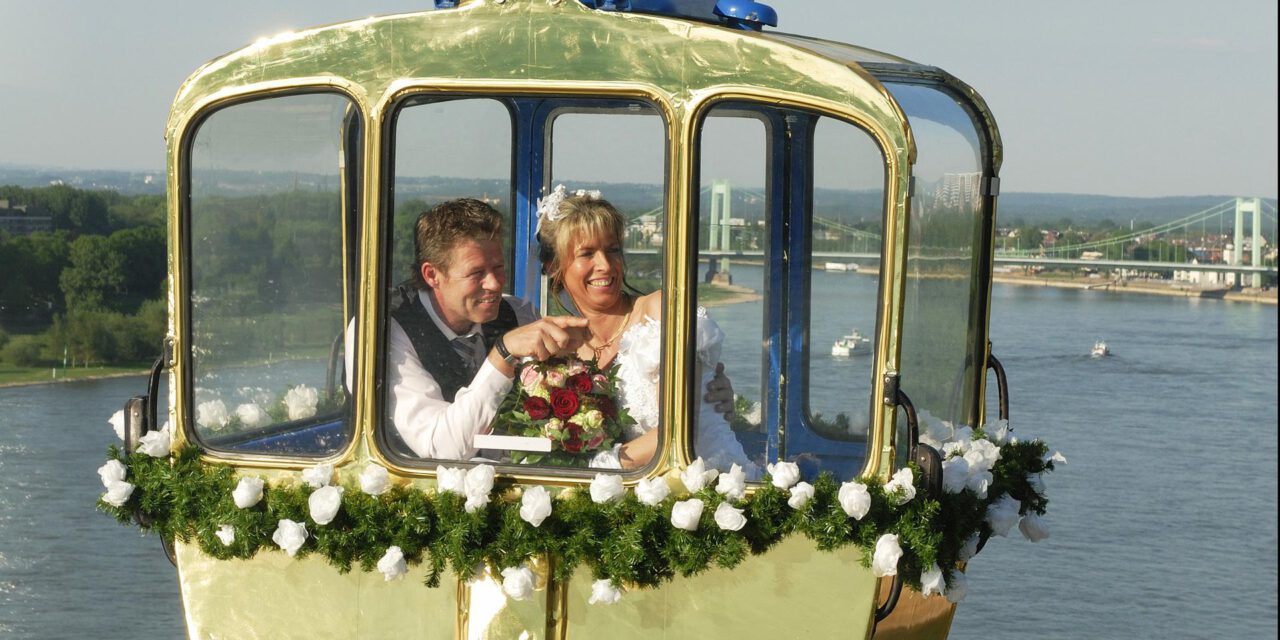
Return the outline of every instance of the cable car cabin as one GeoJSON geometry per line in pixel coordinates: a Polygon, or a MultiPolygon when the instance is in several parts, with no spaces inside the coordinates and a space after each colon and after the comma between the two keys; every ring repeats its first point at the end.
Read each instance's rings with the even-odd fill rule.
{"type": "MultiPolygon", "coordinates": [[[[920,576],[949,553],[939,538],[913,536],[902,523],[929,520],[941,498],[938,451],[919,441],[928,424],[983,425],[992,239],[1001,142],[979,94],[944,71],[851,45],[776,32],[772,9],[750,2],[668,1],[471,0],[421,13],[372,18],[269,37],[200,67],[177,92],[168,123],[170,333],[149,396],[132,401],[126,449],[134,452],[158,428],[150,402],[163,369],[168,371],[173,472],[156,484],[139,481],[138,518],[173,543],[190,637],[768,637],[945,637],[955,606],[920,576]],[[457,197],[483,201],[501,214],[502,289],[546,317],[571,314],[574,301],[552,292],[539,260],[539,206],[560,186],[599,192],[625,219],[620,249],[630,290],[660,295],[651,319],[656,454],[636,468],[600,469],[564,445],[566,436],[481,438],[461,457],[422,444],[391,347],[404,294],[422,291],[414,235],[418,215],[457,197]],[[717,361],[732,385],[737,410],[727,422],[701,406],[717,361]],[[879,566],[881,536],[892,532],[903,554],[896,573],[879,566]],[[521,511],[542,487],[551,513],[539,526],[521,511]],[[708,317],[723,335],[708,355],[698,333],[708,317]],[[833,355],[853,329],[855,354],[833,355]]],[[[944,584],[962,578],[952,557],[944,584]]]]}

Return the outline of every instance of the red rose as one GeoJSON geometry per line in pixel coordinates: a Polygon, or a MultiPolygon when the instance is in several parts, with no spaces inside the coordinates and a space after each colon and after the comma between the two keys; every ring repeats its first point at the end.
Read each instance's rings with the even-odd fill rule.
{"type": "Polygon", "coordinates": [[[577,411],[580,404],[579,399],[576,393],[569,389],[556,389],[551,394],[551,406],[553,415],[558,418],[563,419],[567,419],[573,416],[577,411]]]}
{"type": "Polygon", "coordinates": [[[611,398],[606,397],[597,399],[597,407],[605,417],[612,419],[617,417],[617,409],[614,400],[611,398]]]}
{"type": "Polygon", "coordinates": [[[570,376],[565,387],[580,393],[590,393],[593,388],[593,383],[589,374],[585,373],[581,373],[570,376]]]}
{"type": "Polygon", "coordinates": [[[566,452],[577,453],[581,451],[584,445],[584,441],[582,439],[583,431],[582,427],[574,423],[567,423],[566,430],[566,438],[560,443],[566,452]]]}
{"type": "Polygon", "coordinates": [[[528,397],[523,404],[523,408],[530,418],[535,419],[546,419],[551,413],[551,405],[544,399],[540,397],[528,397]]]}

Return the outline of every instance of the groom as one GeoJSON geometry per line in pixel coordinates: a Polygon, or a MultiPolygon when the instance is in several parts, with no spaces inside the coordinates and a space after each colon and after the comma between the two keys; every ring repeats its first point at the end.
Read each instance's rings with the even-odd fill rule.
{"type": "MultiPolygon", "coordinates": [[[[502,294],[507,276],[501,243],[502,216],[486,202],[465,198],[443,202],[418,216],[415,226],[415,272],[419,287],[402,293],[401,304],[392,311],[388,329],[387,372],[389,411],[399,435],[418,457],[438,459],[467,459],[475,456],[474,435],[487,432],[501,402],[511,388],[516,364],[524,357],[540,360],[575,351],[588,337],[585,318],[566,316],[539,318],[536,310],[525,300],[502,294]]],[[[707,386],[708,397],[722,411],[732,410],[733,394],[728,380],[720,372],[707,386]]]]}

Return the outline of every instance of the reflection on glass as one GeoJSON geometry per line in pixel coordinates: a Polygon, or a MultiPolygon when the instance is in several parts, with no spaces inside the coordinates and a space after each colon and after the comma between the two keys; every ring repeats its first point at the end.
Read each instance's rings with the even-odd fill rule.
{"type": "Polygon", "coordinates": [[[200,126],[190,148],[190,240],[192,416],[197,436],[208,446],[235,450],[317,455],[335,452],[347,442],[346,403],[338,366],[344,317],[344,259],[349,258],[352,239],[344,237],[356,197],[344,172],[345,140],[358,148],[358,135],[351,135],[359,120],[347,98],[325,93],[268,99],[230,106],[212,114],[200,126]]]}

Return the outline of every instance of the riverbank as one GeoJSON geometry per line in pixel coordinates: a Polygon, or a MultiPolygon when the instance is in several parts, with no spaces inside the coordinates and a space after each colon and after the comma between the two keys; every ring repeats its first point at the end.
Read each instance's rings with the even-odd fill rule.
{"type": "Polygon", "coordinates": [[[1246,302],[1277,305],[1277,290],[1246,289],[1234,291],[1223,288],[1201,288],[1180,283],[1158,280],[1029,275],[1009,273],[996,273],[993,277],[993,282],[1021,286],[1040,286],[1087,290],[1092,290],[1205,299],[1219,299],[1234,302],[1246,302]]]}
{"type": "Polygon", "coordinates": [[[54,368],[25,368],[0,365],[0,388],[38,385],[57,384],[67,382],[116,378],[147,375],[148,370],[144,368],[124,367],[54,368]]]}

